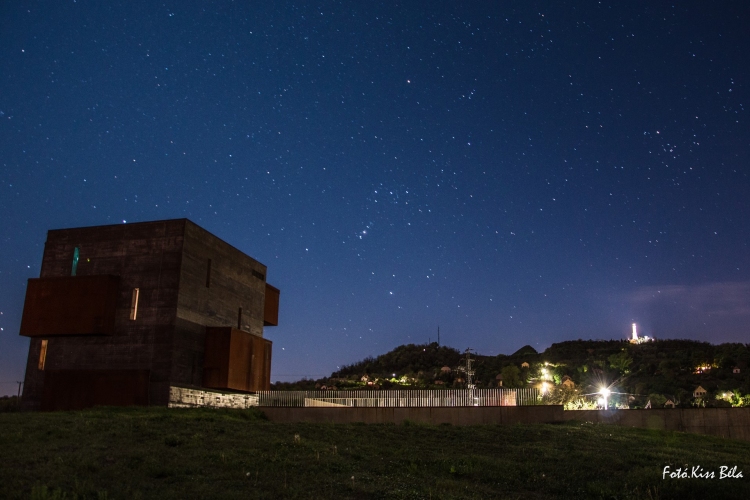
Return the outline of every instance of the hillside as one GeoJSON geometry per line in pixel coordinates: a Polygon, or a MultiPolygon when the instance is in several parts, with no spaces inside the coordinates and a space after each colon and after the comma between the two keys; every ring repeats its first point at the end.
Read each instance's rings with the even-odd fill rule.
{"type": "MultiPolygon", "coordinates": [[[[480,354],[474,355],[475,382],[478,388],[498,387],[501,378],[503,387],[546,387],[554,392],[564,380],[571,379],[567,387],[576,391],[554,396],[567,402],[607,386],[614,392],[622,393],[618,404],[641,407],[651,400],[654,405],[663,405],[668,399],[678,405],[750,406],[750,346],[743,344],[713,344],[688,340],[661,340],[639,344],[616,340],[574,340],[554,344],[540,354],[528,345],[510,355],[485,356],[480,354]],[[696,402],[692,392],[699,386],[707,391],[707,395],[696,402]]],[[[290,384],[275,384],[275,389],[352,388],[436,388],[465,386],[465,375],[456,369],[462,364],[463,353],[453,348],[432,343],[419,345],[411,344],[400,346],[387,353],[351,364],[318,381],[308,380],[290,384]]]]}

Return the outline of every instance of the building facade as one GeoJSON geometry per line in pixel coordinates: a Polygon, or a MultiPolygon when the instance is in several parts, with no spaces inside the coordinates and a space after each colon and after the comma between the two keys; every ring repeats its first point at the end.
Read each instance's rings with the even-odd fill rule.
{"type": "Polygon", "coordinates": [[[246,392],[269,389],[272,343],[263,337],[264,327],[278,324],[279,290],[266,283],[267,267],[186,219],[172,220],[48,231],[39,279],[29,279],[20,334],[31,338],[22,399],[28,407],[46,410],[81,408],[94,405],[168,405],[171,386],[201,387],[246,392]]]}

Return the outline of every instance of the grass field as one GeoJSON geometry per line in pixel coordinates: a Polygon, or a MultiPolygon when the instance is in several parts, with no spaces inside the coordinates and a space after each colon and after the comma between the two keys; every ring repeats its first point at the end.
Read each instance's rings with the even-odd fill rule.
{"type": "Polygon", "coordinates": [[[266,421],[259,411],[160,408],[128,409],[101,408],[79,412],[37,413],[0,413],[0,498],[70,499],[193,498],[350,498],[354,499],[403,498],[750,498],[750,443],[704,436],[587,424],[455,427],[450,425],[276,424],[266,421]],[[716,472],[713,479],[662,479],[663,467],[687,467],[716,472]],[[741,479],[719,479],[720,466],[736,466],[745,477],[741,479]]]}

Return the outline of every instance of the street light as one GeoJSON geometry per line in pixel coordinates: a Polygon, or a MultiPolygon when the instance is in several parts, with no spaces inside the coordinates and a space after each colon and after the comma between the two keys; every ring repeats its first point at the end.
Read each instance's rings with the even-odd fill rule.
{"type": "Polygon", "coordinates": [[[603,403],[604,407],[604,411],[608,409],[608,398],[611,393],[611,392],[608,388],[602,387],[599,392],[602,396],[603,403]]]}

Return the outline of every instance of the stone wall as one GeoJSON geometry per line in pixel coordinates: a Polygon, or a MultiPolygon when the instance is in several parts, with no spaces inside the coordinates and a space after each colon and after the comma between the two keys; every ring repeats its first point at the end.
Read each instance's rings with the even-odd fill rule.
{"type": "Polygon", "coordinates": [[[203,407],[244,409],[258,406],[258,396],[247,394],[228,393],[216,391],[207,391],[199,389],[170,386],[169,407],[179,407],[183,408],[192,407],[203,407]]]}

